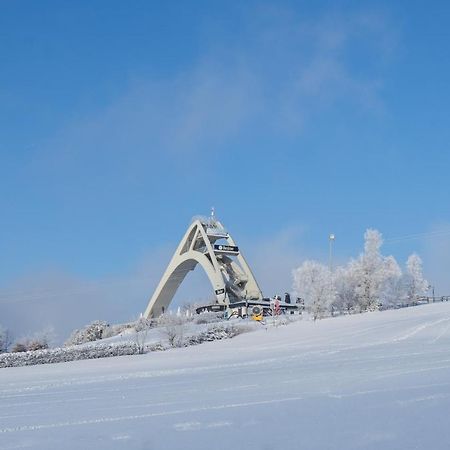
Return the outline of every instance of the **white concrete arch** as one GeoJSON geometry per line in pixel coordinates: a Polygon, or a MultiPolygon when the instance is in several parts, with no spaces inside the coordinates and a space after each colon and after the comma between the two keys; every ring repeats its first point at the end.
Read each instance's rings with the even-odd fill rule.
{"type": "Polygon", "coordinates": [[[206,220],[197,219],[190,225],[173,256],[148,304],[144,317],[157,317],[166,311],[178,288],[188,273],[200,264],[208,277],[216,297],[217,303],[226,304],[230,302],[247,298],[256,299],[262,299],[262,293],[248,265],[234,241],[222,225],[212,217],[206,220]],[[225,241],[227,244],[215,245],[215,241],[225,241]]]}

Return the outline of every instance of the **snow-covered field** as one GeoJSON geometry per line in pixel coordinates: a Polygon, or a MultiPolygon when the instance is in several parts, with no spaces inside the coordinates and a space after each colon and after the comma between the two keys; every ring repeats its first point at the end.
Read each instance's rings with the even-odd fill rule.
{"type": "Polygon", "coordinates": [[[372,313],[312,322],[302,321],[283,327],[263,329],[227,340],[158,353],[50,365],[0,369],[0,448],[73,449],[320,449],[450,449],[450,304],[436,304],[401,310],[372,313]]]}

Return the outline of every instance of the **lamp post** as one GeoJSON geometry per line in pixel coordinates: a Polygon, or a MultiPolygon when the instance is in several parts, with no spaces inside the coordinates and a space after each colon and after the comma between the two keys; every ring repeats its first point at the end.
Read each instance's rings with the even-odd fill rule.
{"type": "Polygon", "coordinates": [[[329,269],[331,273],[333,270],[333,246],[335,239],[335,234],[331,233],[329,236],[329,269]]]}

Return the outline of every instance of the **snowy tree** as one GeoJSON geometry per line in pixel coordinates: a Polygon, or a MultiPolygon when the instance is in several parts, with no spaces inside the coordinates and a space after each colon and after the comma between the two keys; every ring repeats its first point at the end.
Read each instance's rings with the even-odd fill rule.
{"type": "Polygon", "coordinates": [[[354,312],[359,309],[357,289],[359,280],[355,261],[352,260],[346,267],[338,267],[334,273],[333,282],[335,290],[335,298],[333,304],[334,309],[342,312],[344,311],[348,313],[354,312]]]}
{"type": "Polygon", "coordinates": [[[356,311],[372,311],[378,309],[380,305],[389,308],[396,304],[398,300],[402,295],[401,270],[393,256],[384,257],[381,253],[382,235],[376,230],[368,229],[364,236],[365,240],[364,251],[357,260],[351,260],[347,266],[338,268],[334,275],[334,283],[336,291],[336,296],[333,305],[337,310],[356,311]]]}
{"type": "Polygon", "coordinates": [[[416,301],[418,297],[423,295],[427,292],[429,284],[427,280],[423,277],[422,260],[416,253],[410,255],[408,259],[406,264],[407,272],[405,275],[405,286],[406,296],[409,303],[416,301]]]}
{"type": "Polygon", "coordinates": [[[380,251],[383,241],[381,233],[373,229],[368,229],[364,236],[365,240],[364,251],[354,263],[354,268],[355,274],[358,279],[356,291],[359,307],[361,311],[372,311],[378,309],[380,305],[389,305],[395,302],[395,298],[398,294],[398,285],[401,275],[401,271],[393,256],[383,257],[380,251]]]}
{"type": "Polygon", "coordinates": [[[299,296],[305,300],[305,309],[313,316],[314,320],[321,318],[330,310],[331,305],[334,300],[334,292],[331,272],[326,266],[314,261],[305,261],[302,265],[293,271],[294,289],[299,296]]]}
{"type": "Polygon", "coordinates": [[[382,235],[377,230],[369,229],[365,233],[364,238],[365,240],[364,251],[359,258],[354,264],[355,273],[358,279],[358,283],[356,291],[359,305],[362,311],[373,310],[378,308],[380,289],[382,282],[382,272],[383,260],[380,252],[380,248],[382,244],[382,235]]]}
{"type": "Polygon", "coordinates": [[[382,278],[382,283],[380,287],[380,302],[384,308],[391,308],[398,304],[399,300],[403,297],[402,272],[397,262],[393,256],[389,256],[383,259],[382,273],[381,280],[382,278]]]}
{"type": "Polygon", "coordinates": [[[0,353],[4,353],[7,352],[12,342],[11,341],[11,335],[8,329],[4,329],[4,328],[0,326],[0,353]]]}
{"type": "Polygon", "coordinates": [[[305,305],[315,318],[322,316],[330,307],[332,311],[360,312],[377,310],[380,306],[386,308],[392,308],[405,298],[411,303],[427,291],[428,283],[424,278],[422,272],[422,262],[417,255],[411,255],[407,263],[407,273],[404,277],[400,268],[393,256],[382,256],[381,249],[383,241],[380,231],[369,229],[364,233],[364,250],[357,259],[352,260],[345,266],[337,268],[332,277],[327,268],[319,263],[308,261],[293,272],[294,280],[294,289],[305,301],[305,305]]]}

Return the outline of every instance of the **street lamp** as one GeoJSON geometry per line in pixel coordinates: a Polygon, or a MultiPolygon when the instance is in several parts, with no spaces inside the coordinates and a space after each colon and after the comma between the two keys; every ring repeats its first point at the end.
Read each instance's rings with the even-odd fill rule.
{"type": "Polygon", "coordinates": [[[335,239],[335,233],[334,235],[333,233],[329,235],[329,269],[331,273],[333,270],[333,246],[335,239]]]}

